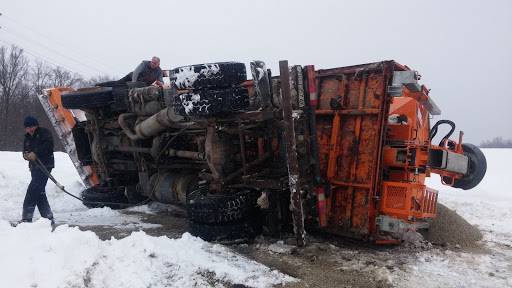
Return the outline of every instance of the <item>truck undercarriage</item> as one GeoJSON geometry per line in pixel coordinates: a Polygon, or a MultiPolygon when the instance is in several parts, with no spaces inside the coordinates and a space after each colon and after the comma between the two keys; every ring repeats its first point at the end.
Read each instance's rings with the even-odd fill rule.
{"type": "Polygon", "coordinates": [[[262,232],[274,235],[294,231],[299,247],[305,244],[307,231],[319,230],[379,243],[399,243],[404,233],[411,229],[425,228],[436,215],[437,192],[425,186],[424,181],[432,173],[440,174],[444,184],[463,189],[472,189],[481,181],[485,174],[486,162],[482,152],[474,145],[462,143],[462,131],[457,142],[449,138],[456,127],[452,121],[442,120],[430,128],[431,115],[440,114],[426,87],[418,83],[418,73],[403,65],[390,61],[315,71],[314,66],[289,66],[287,61],[280,61],[280,75],[275,77],[262,61],[253,61],[250,66],[252,80],[248,80],[244,63],[228,62],[185,66],[171,70],[169,87],[145,86],[140,83],[100,83],[95,87],[83,89],[56,88],[45,91],[40,100],[87,188],[82,193],[84,204],[93,207],[106,203],[139,203],[146,199],[186,206],[192,233],[207,240],[218,241],[253,237],[262,232]],[[448,125],[452,128],[437,146],[431,143],[440,125],[448,125]]]}

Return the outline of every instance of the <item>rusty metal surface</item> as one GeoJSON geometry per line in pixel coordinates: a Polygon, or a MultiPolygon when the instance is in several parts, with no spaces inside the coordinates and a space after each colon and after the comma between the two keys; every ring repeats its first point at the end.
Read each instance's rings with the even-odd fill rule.
{"type": "Polygon", "coordinates": [[[317,77],[336,76],[340,76],[343,74],[354,74],[356,75],[362,72],[369,72],[376,73],[381,72],[386,69],[402,71],[411,70],[406,66],[402,65],[392,60],[386,60],[388,61],[376,62],[372,63],[349,66],[342,67],[329,69],[325,69],[317,70],[317,77]]]}
{"type": "Polygon", "coordinates": [[[299,174],[299,167],[296,148],[296,144],[293,113],[292,108],[292,100],[290,90],[290,76],[288,64],[288,61],[279,61],[281,85],[282,103],[283,112],[284,134],[286,145],[286,152],[289,178],[289,182],[291,197],[291,206],[294,228],[294,232],[296,237],[297,245],[300,246],[305,246],[305,240],[304,219],[299,174]]]}
{"type": "Polygon", "coordinates": [[[165,172],[153,174],[150,180],[152,189],[151,193],[151,197],[159,202],[169,204],[185,204],[187,194],[197,187],[197,182],[198,180],[197,175],[165,172]]]}
{"type": "Polygon", "coordinates": [[[221,178],[225,176],[225,167],[226,163],[232,154],[232,147],[226,144],[226,139],[222,137],[216,130],[216,126],[212,125],[207,128],[205,147],[206,159],[211,172],[213,177],[215,181],[220,182],[221,178]]]}
{"type": "Polygon", "coordinates": [[[386,93],[388,66],[395,62],[380,62],[367,65],[362,65],[318,71],[316,75],[319,88],[319,108],[316,112],[317,120],[317,133],[320,149],[319,156],[322,175],[331,183],[331,194],[327,198],[328,224],[326,229],[337,234],[354,236],[362,238],[371,238],[375,232],[375,216],[377,212],[375,200],[380,188],[380,159],[388,100],[386,93]]]}

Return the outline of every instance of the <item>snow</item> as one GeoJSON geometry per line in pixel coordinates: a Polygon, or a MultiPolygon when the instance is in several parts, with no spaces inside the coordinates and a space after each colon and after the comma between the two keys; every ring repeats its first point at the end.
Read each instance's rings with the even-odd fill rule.
{"type": "MultiPolygon", "coordinates": [[[[185,232],[180,239],[147,236],[144,232],[134,232],[126,238],[102,241],[94,233],[61,224],[52,234],[48,220],[40,219],[34,223],[21,224],[13,229],[6,220],[12,221],[20,219],[22,202],[30,179],[27,163],[21,159],[20,153],[0,152],[0,161],[5,164],[0,167],[0,233],[0,287],[220,287],[227,283],[240,283],[256,287],[268,287],[294,279],[237,254],[224,246],[205,242],[185,232]]],[[[370,271],[378,278],[397,287],[512,287],[512,192],[506,181],[511,175],[512,149],[484,149],[488,164],[487,175],[480,185],[471,190],[465,191],[441,185],[439,177],[435,176],[428,180],[428,185],[438,190],[440,202],[455,210],[471,223],[478,226],[484,232],[483,251],[455,251],[437,248],[424,251],[413,251],[405,260],[398,254],[395,261],[406,263],[400,268],[395,267],[391,270],[376,266],[372,268],[364,261],[360,261],[359,271],[370,271]]],[[[104,225],[118,229],[155,227],[140,218],[140,214],[155,214],[154,208],[148,205],[127,209],[131,213],[124,213],[106,208],[88,209],[78,201],[58,191],[55,185],[49,182],[46,188],[48,197],[58,223],[83,226],[104,225]]],[[[82,188],[79,177],[67,155],[62,153],[56,153],[56,168],[51,172],[72,194],[79,194],[82,188]]],[[[276,254],[289,254],[293,247],[278,241],[265,249],[276,254]]],[[[349,270],[353,267],[343,259],[340,263],[349,270]]],[[[359,259],[363,253],[352,251],[357,254],[350,258],[359,259]]],[[[349,253],[338,248],[334,254],[349,253]]]]}
{"type": "MultiPolygon", "coordinates": [[[[79,201],[60,191],[53,182],[49,181],[46,187],[47,195],[57,223],[65,222],[83,226],[108,225],[120,228],[127,227],[153,228],[159,226],[153,224],[143,223],[139,216],[135,215],[127,215],[120,212],[106,208],[102,208],[88,209],[79,201]]],[[[20,152],[0,152],[0,157],[1,163],[9,163],[0,167],[0,192],[3,196],[0,200],[0,219],[4,219],[10,221],[16,221],[21,219],[21,209],[26,190],[30,181],[30,174],[27,162],[22,159],[20,152]]],[[[83,186],[79,176],[68,155],[64,153],[55,153],[56,167],[51,172],[55,177],[65,188],[69,192],[75,195],[79,196],[83,186]]],[[[40,217],[36,208],[36,218],[40,217]]]]}
{"type": "MultiPolygon", "coordinates": [[[[91,226],[98,225],[114,227],[118,229],[153,228],[154,224],[143,223],[139,216],[128,214],[106,208],[88,209],[78,201],[59,191],[50,180],[46,187],[47,195],[59,226],[52,233],[49,221],[36,215],[34,223],[24,223],[12,228],[8,221],[20,220],[23,200],[30,178],[28,166],[19,153],[13,152],[0,152],[0,161],[5,164],[0,167],[0,254],[0,287],[36,287],[40,288],[71,287],[210,287],[224,287],[226,283],[242,283],[251,287],[269,287],[295,279],[235,253],[228,248],[221,245],[208,243],[187,233],[178,239],[170,239],[166,237],[152,237],[139,230],[122,239],[100,240],[94,232],[80,230],[62,223],[81,226],[91,226]]],[[[56,153],[56,167],[51,173],[63,184],[68,192],[78,195],[83,188],[79,177],[68,156],[63,153],[56,153]]],[[[147,205],[126,210],[132,212],[153,213],[151,208],[147,205]]]]}
{"type": "Polygon", "coordinates": [[[506,180],[512,176],[512,169],[510,165],[512,161],[512,149],[485,149],[483,150],[487,160],[487,171],[485,176],[481,183],[473,189],[466,191],[445,186],[440,183],[439,176],[433,177],[428,181],[428,185],[433,188],[439,190],[439,198],[442,203],[455,210],[469,222],[478,226],[484,233],[485,239],[489,241],[495,241],[512,246],[512,190],[511,186],[507,184],[506,180]]]}
{"type": "Polygon", "coordinates": [[[175,84],[180,88],[184,88],[191,87],[195,82],[201,75],[206,78],[214,76],[220,72],[220,68],[218,64],[203,64],[199,72],[195,72],[194,66],[188,66],[176,68],[180,71],[172,76],[176,76],[175,84]]]}
{"type": "Polygon", "coordinates": [[[446,251],[434,250],[419,253],[419,263],[410,267],[410,271],[407,271],[407,281],[399,283],[398,287],[494,287],[508,287],[507,284],[508,279],[512,279],[510,273],[510,256],[474,253],[461,253],[448,250],[446,251]]]}
{"type": "Polygon", "coordinates": [[[275,243],[269,244],[267,248],[270,252],[278,254],[284,254],[291,253],[291,251],[297,246],[288,245],[283,243],[285,242],[282,241],[278,241],[275,243]]]}
{"type": "Polygon", "coordinates": [[[199,107],[199,111],[205,110],[205,113],[208,113],[208,109],[211,104],[207,104],[208,102],[207,100],[203,101],[201,101],[201,94],[189,93],[188,94],[184,94],[180,95],[180,99],[184,108],[185,112],[187,115],[191,113],[195,107],[199,107]],[[190,97],[190,100],[187,100],[187,97],[190,97]],[[200,103],[201,105],[197,104],[200,103]]]}
{"type": "Polygon", "coordinates": [[[506,181],[512,174],[512,169],[509,165],[512,161],[512,149],[484,149],[483,151],[487,159],[487,172],[485,177],[477,187],[466,191],[442,185],[439,176],[432,177],[427,183],[430,187],[439,190],[439,201],[450,208],[455,210],[470,223],[479,227],[484,233],[483,245],[489,252],[474,252],[476,253],[433,250],[417,253],[418,261],[410,266],[408,271],[403,275],[407,280],[397,285],[400,287],[512,287],[512,190],[506,181]]]}
{"type": "Polygon", "coordinates": [[[293,279],[246,258],[236,254],[224,246],[207,243],[186,233],[179,239],[170,239],[166,237],[151,237],[142,232],[134,232],[128,237],[118,240],[101,241],[93,232],[84,232],[63,224],[51,233],[49,221],[41,219],[35,223],[24,223],[13,229],[6,221],[0,221],[0,238],[2,242],[0,246],[0,274],[2,281],[2,287],[121,287],[210,287],[213,281],[224,281],[232,283],[247,283],[254,287],[268,287],[293,279]]]}

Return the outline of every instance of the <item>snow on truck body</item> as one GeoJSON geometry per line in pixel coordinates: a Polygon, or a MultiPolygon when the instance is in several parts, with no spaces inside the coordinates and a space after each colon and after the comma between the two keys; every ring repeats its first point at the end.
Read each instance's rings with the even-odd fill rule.
{"type": "Polygon", "coordinates": [[[253,237],[263,231],[274,234],[294,230],[298,245],[304,244],[306,230],[315,227],[336,234],[384,243],[398,243],[406,229],[424,227],[436,214],[437,191],[424,186],[425,179],[432,173],[440,174],[446,185],[469,190],[478,184],[485,174],[485,157],[474,145],[462,143],[462,132],[457,142],[449,139],[452,131],[437,145],[431,144],[439,125],[446,124],[455,128],[452,121],[444,121],[430,127],[430,115],[439,114],[440,110],[432,100],[426,87],[418,83],[419,75],[407,67],[392,61],[321,70],[315,70],[314,66],[288,66],[287,61],[280,61],[280,76],[272,77],[262,61],[251,62],[252,80],[247,81],[244,63],[226,62],[186,66],[171,70],[172,87],[139,87],[137,83],[121,84],[100,84],[97,88],[73,91],[56,88],[48,90],[40,99],[81,174],[91,187],[83,192],[84,199],[95,203],[102,202],[135,203],[147,197],[165,203],[180,203],[186,205],[192,233],[208,240],[229,240],[253,237]],[[75,121],[73,108],[86,111],[87,121],[75,121]]]}

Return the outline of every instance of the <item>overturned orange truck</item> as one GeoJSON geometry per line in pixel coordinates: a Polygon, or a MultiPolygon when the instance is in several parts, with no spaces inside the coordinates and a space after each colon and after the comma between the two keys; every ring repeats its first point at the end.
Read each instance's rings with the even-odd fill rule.
{"type": "Polygon", "coordinates": [[[420,84],[418,72],[396,62],[388,61],[338,68],[317,70],[312,66],[289,66],[287,61],[280,61],[280,76],[274,76],[261,60],[249,63],[253,80],[247,80],[246,65],[236,62],[207,63],[176,68],[170,71],[170,84],[164,87],[146,86],[136,82],[125,83],[107,82],[85,89],[55,88],[46,91],[40,99],[87,187],[82,193],[84,204],[90,207],[106,206],[119,207],[146,199],[186,206],[191,233],[207,240],[217,241],[247,239],[263,232],[276,235],[293,232],[299,246],[306,244],[306,232],[322,231],[379,243],[399,243],[406,231],[427,228],[429,221],[435,217],[438,192],[425,186],[425,179],[433,173],[440,174],[443,184],[463,189],[471,189],[481,181],[486,171],[486,161],[482,152],[474,145],[463,143],[463,133],[459,132],[455,141],[451,137],[456,125],[448,120],[441,120],[431,126],[432,115],[440,115],[440,110],[429,95],[429,89],[420,84]],[[436,134],[441,125],[450,126],[447,135],[436,134]],[[439,143],[433,143],[436,135],[439,143]]]}

